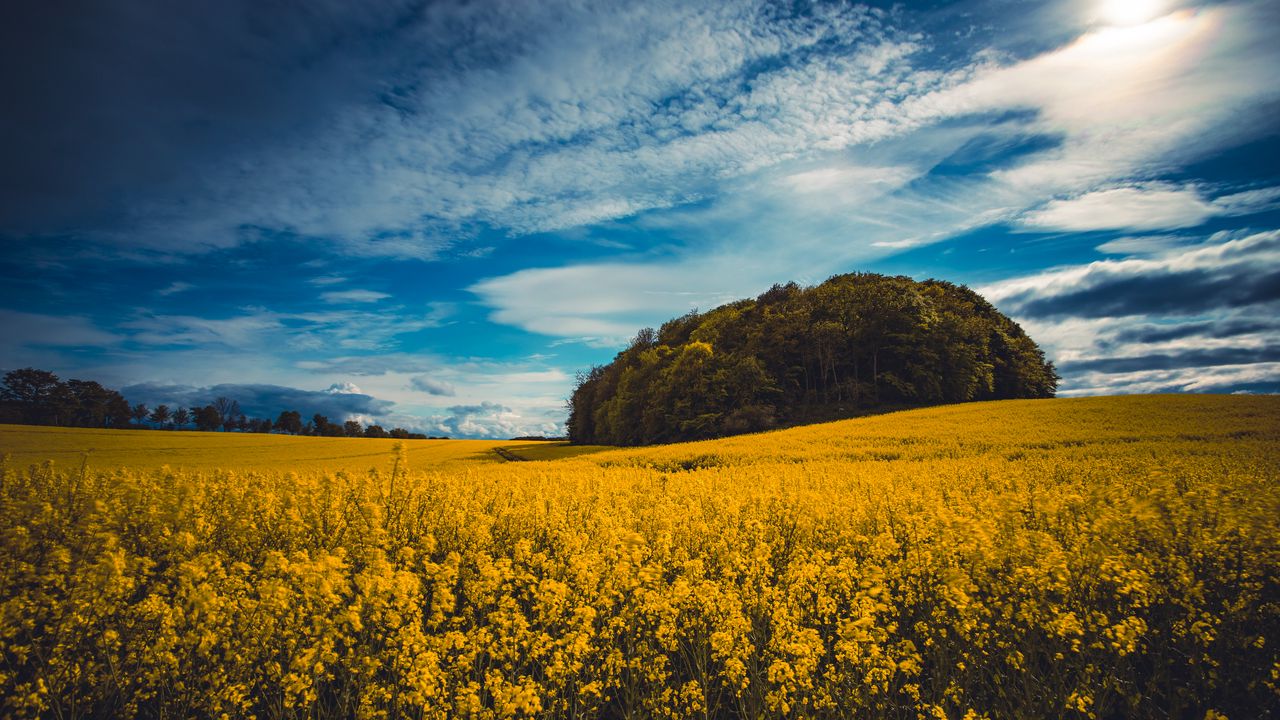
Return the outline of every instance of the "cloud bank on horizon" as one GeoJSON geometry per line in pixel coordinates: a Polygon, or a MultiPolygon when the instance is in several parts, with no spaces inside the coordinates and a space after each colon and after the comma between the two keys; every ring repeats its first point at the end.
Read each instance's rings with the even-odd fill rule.
{"type": "Polygon", "coordinates": [[[0,119],[6,161],[0,168],[1,370],[31,365],[124,387],[157,403],[235,392],[244,407],[291,401],[330,414],[461,436],[559,434],[574,373],[607,359],[636,329],[794,280],[809,284],[854,269],[938,278],[972,285],[1022,324],[1060,366],[1063,394],[1176,391],[1280,391],[1280,126],[1280,48],[1272,41],[1280,11],[1273,3],[1077,0],[1036,4],[980,0],[901,5],[836,2],[437,2],[168,4],[125,0],[58,8],[24,5],[0,31],[0,72],[12,100],[0,119]]]}

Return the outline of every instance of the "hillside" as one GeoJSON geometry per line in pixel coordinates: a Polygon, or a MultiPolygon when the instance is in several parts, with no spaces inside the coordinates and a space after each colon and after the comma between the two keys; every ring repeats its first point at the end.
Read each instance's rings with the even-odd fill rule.
{"type": "Polygon", "coordinates": [[[879,409],[998,399],[1053,397],[1058,379],[1052,365],[1022,329],[970,289],[940,281],[865,274],[838,275],[813,288],[778,284],[762,295],[668,321],[658,330],[645,329],[610,363],[582,375],[571,399],[568,432],[575,444],[641,445],[716,437],[861,414],[879,409]]]}
{"type": "MultiPolygon", "coordinates": [[[[24,434],[22,454],[0,462],[0,668],[0,714],[9,717],[449,717],[706,718],[1261,717],[1280,708],[1274,673],[1280,655],[1280,397],[1156,396],[974,403],[916,410],[727,439],[528,462],[502,462],[495,453],[441,454],[450,443],[407,443],[404,455],[352,461],[296,456],[264,470],[262,449],[232,444],[226,435],[182,433],[189,447],[166,458],[191,467],[222,452],[223,470],[158,469],[154,432],[113,435],[116,452],[135,444],[136,467],[82,470],[74,446],[102,438],[64,429],[24,434]]],[[[334,451],[336,440],[297,438],[276,447],[334,451]]],[[[540,444],[548,457],[576,449],[540,444]]]]}

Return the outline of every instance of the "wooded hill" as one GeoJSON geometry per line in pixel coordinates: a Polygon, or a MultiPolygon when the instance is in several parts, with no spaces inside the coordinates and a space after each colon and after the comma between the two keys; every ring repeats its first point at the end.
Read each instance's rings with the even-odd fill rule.
{"type": "Polygon", "coordinates": [[[858,273],[835,276],[815,287],[776,285],[755,299],[744,299],[701,314],[695,311],[669,321],[656,331],[647,327],[609,364],[580,375],[570,402],[569,439],[580,444],[637,445],[701,439],[854,415],[879,409],[994,399],[1053,397],[1059,377],[1038,346],[1017,325],[971,289],[946,282],[858,273]]]}

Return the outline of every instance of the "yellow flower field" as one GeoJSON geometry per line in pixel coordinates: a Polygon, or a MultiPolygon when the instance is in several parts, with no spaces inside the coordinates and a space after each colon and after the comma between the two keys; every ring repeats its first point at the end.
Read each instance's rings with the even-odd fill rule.
{"type": "Polygon", "coordinates": [[[491,448],[516,449],[521,443],[410,440],[397,451],[386,441],[182,433],[94,432],[0,426],[0,714],[7,717],[852,718],[1260,717],[1280,712],[1280,397],[1160,396],[995,402],[942,407],[702,443],[595,452],[545,445],[520,455],[552,460],[505,463],[491,448]]]}

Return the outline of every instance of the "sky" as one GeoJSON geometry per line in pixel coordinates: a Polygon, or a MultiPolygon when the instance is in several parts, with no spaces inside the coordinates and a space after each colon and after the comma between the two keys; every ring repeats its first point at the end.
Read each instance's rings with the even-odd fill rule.
{"type": "Polygon", "coordinates": [[[575,373],[606,362],[642,327],[761,292],[778,282],[818,283],[836,273],[867,271],[947,280],[972,286],[1025,328],[1060,369],[1060,397],[1129,392],[1280,392],[1280,27],[1280,3],[1153,0],[974,1],[886,3],[626,0],[510,1],[67,0],[14,5],[0,28],[0,289],[0,371],[33,366],[119,388],[131,402],[196,406],[223,394],[258,416],[291,409],[463,438],[561,434],[575,373]]]}

